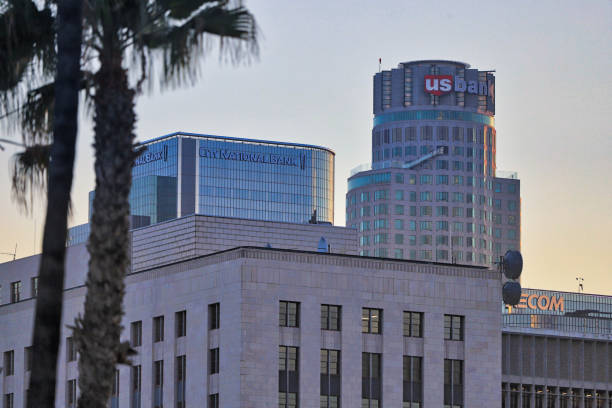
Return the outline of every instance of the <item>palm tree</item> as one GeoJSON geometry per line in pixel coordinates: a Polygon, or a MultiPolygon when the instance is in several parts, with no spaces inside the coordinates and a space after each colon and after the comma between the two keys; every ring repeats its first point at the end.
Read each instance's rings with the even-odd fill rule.
{"type": "Polygon", "coordinates": [[[9,108],[13,104],[19,105],[24,94],[22,88],[26,83],[39,85],[37,80],[31,81],[29,75],[38,63],[43,63],[36,79],[41,81],[50,80],[56,67],[54,86],[41,86],[28,93],[23,106],[31,107],[39,103],[44,93],[54,93],[54,121],[40,116],[16,115],[17,120],[21,120],[25,142],[29,142],[27,149],[16,158],[13,176],[14,192],[24,206],[28,203],[24,200],[27,190],[31,192],[32,182],[45,183],[44,171],[48,169],[47,210],[44,231],[42,253],[39,270],[39,290],[36,306],[33,339],[33,353],[30,389],[37,392],[29,394],[28,407],[53,406],[55,398],[57,356],[59,347],[65,256],[65,243],[67,232],[67,220],[76,143],[81,41],[81,15],[82,9],[80,0],[64,0],[57,5],[57,56],[55,52],[56,39],[53,26],[55,21],[48,3],[40,11],[32,1],[8,1],[1,4],[3,12],[0,16],[2,49],[0,53],[0,90],[4,109],[9,108]],[[53,142],[51,146],[41,144],[41,139],[47,141],[53,124],[53,142]]]}
{"type": "MultiPolygon", "coordinates": [[[[75,321],[74,336],[80,355],[79,366],[80,407],[104,407],[108,401],[114,369],[117,363],[125,362],[125,345],[119,343],[124,289],[123,277],[129,265],[128,252],[129,205],[128,196],[131,185],[131,167],[139,152],[133,148],[135,122],[134,101],[144,82],[151,79],[153,70],[161,69],[161,86],[195,83],[201,58],[208,49],[210,33],[219,38],[221,55],[236,63],[257,53],[256,26],[253,15],[239,3],[230,4],[228,0],[193,0],[185,1],[163,0],[88,0],[83,7],[83,38],[84,50],[81,60],[81,89],[85,90],[88,102],[93,104],[95,131],[94,145],[96,154],[95,166],[96,184],[89,244],[90,259],[84,315],[75,321]],[[129,77],[126,62],[138,70],[139,76],[129,77]],[[153,62],[162,61],[159,69],[153,62]]],[[[21,0],[7,0],[0,4],[0,11],[7,9],[5,25],[13,24],[16,16],[21,18],[17,27],[24,27],[26,44],[15,53],[19,58],[5,58],[0,50],[0,91],[6,94],[4,112],[10,114],[12,106],[17,106],[17,117],[21,119],[28,147],[25,153],[16,159],[13,191],[18,199],[25,205],[27,192],[44,183],[49,137],[50,115],[56,102],[48,72],[54,65],[52,26],[54,22],[50,0],[46,1],[41,12],[34,3],[21,0]],[[19,92],[4,92],[16,88],[25,71],[24,65],[35,57],[42,61],[40,73],[30,85],[25,101],[15,97],[19,92]],[[15,63],[4,72],[2,67],[6,61],[15,63]]],[[[58,244],[65,242],[65,232],[56,235],[58,244]]],[[[61,294],[55,299],[61,302],[61,294]]]]}
{"type": "Polygon", "coordinates": [[[135,123],[134,100],[143,82],[150,77],[156,61],[161,60],[162,84],[182,85],[187,81],[193,82],[197,77],[200,56],[205,48],[208,33],[220,37],[222,51],[235,61],[256,52],[256,26],[253,16],[239,4],[231,8],[227,0],[194,0],[188,1],[154,0],[145,1],[127,0],[88,1],[84,10],[85,30],[84,42],[97,61],[96,70],[92,76],[95,136],[94,140],[96,185],[88,246],[90,257],[84,315],[76,320],[74,335],[79,353],[79,385],[81,392],[78,403],[79,407],[104,408],[110,396],[113,375],[117,363],[126,362],[125,345],[120,343],[121,321],[123,314],[124,276],[129,267],[129,198],[132,165],[139,152],[133,148],[135,123]],[[140,71],[135,85],[130,85],[128,72],[125,66],[128,60],[140,71]]]}

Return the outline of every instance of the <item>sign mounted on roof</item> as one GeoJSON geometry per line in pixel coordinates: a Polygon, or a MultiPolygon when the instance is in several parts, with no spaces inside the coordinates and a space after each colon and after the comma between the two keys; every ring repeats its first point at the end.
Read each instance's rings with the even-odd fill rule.
{"type": "Polygon", "coordinates": [[[454,90],[456,92],[465,92],[471,94],[488,96],[493,94],[493,89],[494,85],[492,81],[477,81],[471,80],[467,81],[462,78],[454,77],[450,75],[425,75],[424,80],[424,86],[425,92],[437,96],[449,93],[454,90]]]}

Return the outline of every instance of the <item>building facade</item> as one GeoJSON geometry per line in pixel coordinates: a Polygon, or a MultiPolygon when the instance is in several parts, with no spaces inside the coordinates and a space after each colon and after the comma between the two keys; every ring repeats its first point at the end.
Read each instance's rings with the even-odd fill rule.
{"type": "MultiPolygon", "coordinates": [[[[132,262],[126,281],[124,336],[137,351],[133,367],[118,366],[110,407],[222,407],[226,408],[315,407],[500,407],[501,362],[500,275],[486,268],[356,256],[356,230],[320,225],[288,224],[254,221],[245,227],[242,244],[259,236],[264,240],[277,239],[270,246],[227,248],[211,247],[218,230],[238,236],[244,220],[194,216],[160,223],[133,231],[132,262]],[[331,252],[312,252],[322,235],[330,244],[331,252]],[[299,249],[286,249],[279,245],[290,236],[304,237],[302,243],[289,243],[299,249]]],[[[37,272],[38,256],[0,264],[1,293],[8,294],[18,281],[23,284],[19,297],[4,299],[0,307],[0,349],[4,357],[0,385],[3,399],[18,407],[24,406],[29,375],[31,332],[22,328],[32,326],[35,301],[34,286],[29,285],[37,272]]],[[[83,283],[87,260],[84,244],[68,247],[66,279],[57,390],[57,407],[74,407],[78,394],[77,358],[68,326],[82,309],[85,293],[83,283]]]]}
{"type": "Polygon", "coordinates": [[[359,230],[362,255],[489,266],[509,249],[520,249],[520,183],[515,174],[505,177],[497,177],[495,115],[495,79],[492,72],[470,69],[468,64],[452,61],[428,60],[402,63],[394,69],[377,73],[374,77],[374,126],[372,132],[372,163],[354,169],[348,180],[346,224],[359,230]]]}
{"type": "Polygon", "coordinates": [[[532,407],[539,408],[604,408],[612,407],[612,296],[533,289],[523,289],[520,302],[516,307],[503,307],[502,348],[502,406],[510,408],[532,407]]]}
{"type": "MultiPolygon", "coordinates": [[[[334,223],[334,152],[324,147],[280,142],[275,142],[178,132],[141,143],[146,150],[136,159],[132,172],[132,188],[130,194],[131,222],[133,229],[193,214],[282,222],[307,223],[315,211],[318,222],[334,223]]],[[[89,225],[81,225],[69,230],[68,244],[73,245],[87,240],[89,225]]],[[[90,203],[94,196],[90,193],[90,203]]]]}

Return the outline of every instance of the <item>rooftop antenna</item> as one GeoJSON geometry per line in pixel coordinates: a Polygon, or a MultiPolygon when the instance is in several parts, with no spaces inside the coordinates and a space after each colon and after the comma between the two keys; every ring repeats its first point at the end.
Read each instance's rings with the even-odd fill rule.
{"type": "Polygon", "coordinates": [[[381,68],[382,58],[379,58],[379,72],[381,72],[381,68]]]}
{"type": "Polygon", "coordinates": [[[10,255],[8,256],[12,255],[13,257],[13,261],[15,261],[16,257],[17,245],[16,243],[15,248],[13,253],[8,253],[4,252],[0,253],[0,255],[10,255]]]}
{"type": "Polygon", "coordinates": [[[584,287],[583,285],[584,279],[581,277],[576,277],[576,279],[578,283],[578,292],[581,293],[584,291],[584,287]]]}

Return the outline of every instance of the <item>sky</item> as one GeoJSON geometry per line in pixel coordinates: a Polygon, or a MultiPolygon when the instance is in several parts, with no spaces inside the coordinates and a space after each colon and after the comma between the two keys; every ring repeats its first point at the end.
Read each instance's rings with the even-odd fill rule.
{"type": "MultiPolygon", "coordinates": [[[[200,80],[194,87],[145,93],[137,98],[137,137],[140,141],[179,131],[322,145],[335,150],[335,225],[344,225],[344,201],[350,169],[370,160],[370,134],[372,126],[372,78],[382,57],[382,69],[390,69],[405,61],[424,59],[448,59],[466,62],[481,70],[496,69],[497,170],[517,171],[521,180],[522,214],[521,238],[524,267],[521,279],[524,287],[577,291],[577,276],[584,279],[584,292],[612,295],[612,269],[608,256],[612,250],[612,132],[607,124],[612,118],[612,2],[608,0],[470,1],[359,1],[351,0],[292,2],[277,0],[247,0],[245,4],[256,17],[260,30],[260,51],[257,59],[236,66],[222,61],[213,49],[202,63],[200,80]]],[[[0,158],[0,252],[12,253],[17,244],[17,258],[40,252],[45,206],[41,198],[31,215],[24,214],[10,198],[10,156],[18,150],[5,144],[0,158]]],[[[87,194],[94,186],[91,113],[81,108],[73,196],[74,203],[70,226],[87,222],[87,194]]],[[[0,255],[0,262],[11,260],[12,255],[0,255]]],[[[0,136],[19,140],[18,134],[0,136]]]]}

